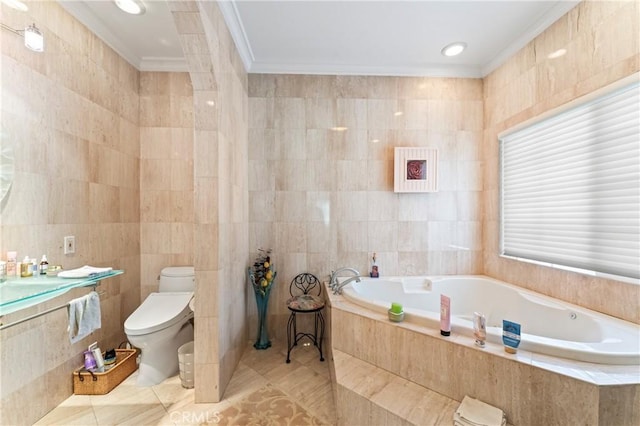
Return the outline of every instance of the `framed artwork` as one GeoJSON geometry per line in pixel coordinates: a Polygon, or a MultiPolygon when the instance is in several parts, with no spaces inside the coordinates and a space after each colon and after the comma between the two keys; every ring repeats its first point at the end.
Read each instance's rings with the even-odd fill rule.
{"type": "Polygon", "coordinates": [[[437,164],[438,154],[437,149],[431,148],[395,147],[394,156],[394,192],[437,192],[438,188],[437,181],[437,164]]]}

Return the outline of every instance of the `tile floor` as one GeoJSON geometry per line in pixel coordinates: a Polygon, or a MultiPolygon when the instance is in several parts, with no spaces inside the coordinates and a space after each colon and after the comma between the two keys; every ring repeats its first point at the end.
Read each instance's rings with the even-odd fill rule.
{"type": "Polygon", "coordinates": [[[225,392],[223,402],[208,404],[194,404],[194,389],[183,389],[178,376],[170,378],[158,385],[146,389],[135,386],[137,371],[108,394],[100,396],[72,395],[35,424],[40,425],[208,425],[331,425],[336,423],[335,410],[328,363],[319,361],[317,349],[312,346],[300,346],[292,352],[291,363],[286,365],[286,343],[273,341],[274,347],[260,351],[248,346],[225,392]]]}

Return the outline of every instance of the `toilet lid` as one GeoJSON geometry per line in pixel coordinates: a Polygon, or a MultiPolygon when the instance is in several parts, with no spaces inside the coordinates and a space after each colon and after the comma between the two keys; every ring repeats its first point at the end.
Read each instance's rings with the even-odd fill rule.
{"type": "Polygon", "coordinates": [[[164,329],[180,321],[191,312],[188,308],[188,304],[193,295],[193,292],[165,292],[161,293],[151,293],[144,301],[127,319],[124,324],[125,333],[129,335],[140,335],[147,334],[164,329]]]}
{"type": "Polygon", "coordinates": [[[195,275],[195,271],[193,266],[174,266],[172,267],[166,267],[161,270],[161,275],[168,277],[191,277],[195,275]]]}

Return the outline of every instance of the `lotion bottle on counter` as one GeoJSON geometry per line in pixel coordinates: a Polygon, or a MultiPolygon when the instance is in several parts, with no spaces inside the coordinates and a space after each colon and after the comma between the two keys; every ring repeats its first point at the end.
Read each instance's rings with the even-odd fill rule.
{"type": "Polygon", "coordinates": [[[31,265],[32,275],[33,277],[37,277],[39,274],[39,268],[38,263],[36,258],[32,258],[31,261],[31,265]]]}
{"type": "Polygon", "coordinates": [[[31,261],[28,256],[27,257],[26,255],[21,264],[20,271],[20,276],[24,278],[25,277],[31,277],[32,275],[32,266],[31,261]]]}
{"type": "Polygon", "coordinates": [[[20,276],[20,271],[17,267],[17,252],[15,251],[11,251],[7,252],[7,263],[6,267],[7,271],[7,277],[11,277],[20,276]]]}

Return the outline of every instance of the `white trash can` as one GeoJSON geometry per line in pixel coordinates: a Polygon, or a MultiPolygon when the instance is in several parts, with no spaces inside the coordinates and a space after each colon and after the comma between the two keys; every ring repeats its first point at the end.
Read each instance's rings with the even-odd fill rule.
{"type": "Polygon", "coordinates": [[[179,370],[179,374],[181,381],[182,386],[185,388],[194,388],[194,343],[195,342],[191,341],[179,347],[178,352],[179,370]]]}

